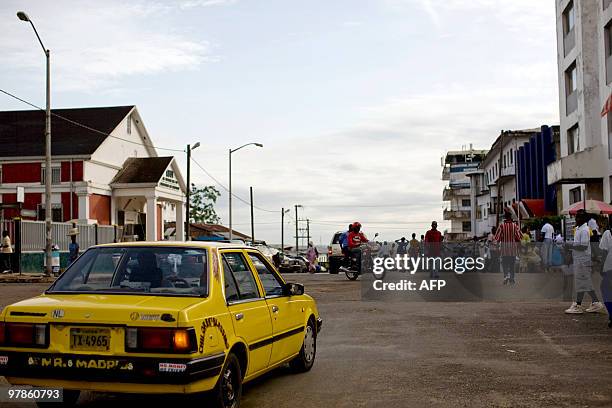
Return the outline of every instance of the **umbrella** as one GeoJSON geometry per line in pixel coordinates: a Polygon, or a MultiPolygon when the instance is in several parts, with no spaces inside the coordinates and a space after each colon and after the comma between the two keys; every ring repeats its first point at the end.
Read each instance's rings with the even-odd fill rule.
{"type": "Polygon", "coordinates": [[[562,214],[566,214],[575,215],[579,210],[586,209],[586,213],[597,214],[612,214],[612,206],[604,202],[596,200],[588,200],[584,201],[577,202],[562,211],[562,214]]]}

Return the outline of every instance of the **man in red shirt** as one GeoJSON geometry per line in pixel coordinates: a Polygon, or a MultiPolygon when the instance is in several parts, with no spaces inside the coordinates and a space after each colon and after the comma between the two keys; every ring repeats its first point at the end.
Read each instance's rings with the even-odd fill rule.
{"type": "Polygon", "coordinates": [[[501,244],[501,256],[502,268],[504,272],[504,279],[503,284],[515,284],[515,264],[519,249],[518,244],[521,240],[522,235],[519,226],[513,222],[511,213],[507,209],[504,213],[504,223],[500,225],[495,234],[494,241],[501,244]]]}
{"type": "Polygon", "coordinates": [[[356,258],[358,270],[361,272],[361,249],[358,247],[363,243],[367,243],[368,239],[366,237],[361,231],[361,224],[358,222],[354,222],[352,225],[352,229],[348,236],[348,246],[350,251],[354,256],[356,258]]]}
{"type": "MultiPolygon", "coordinates": [[[[433,221],[431,225],[431,229],[426,232],[424,240],[424,253],[426,257],[440,257],[443,238],[441,232],[437,230],[437,222],[433,221]]],[[[438,278],[438,274],[439,272],[437,267],[440,262],[433,261],[434,268],[430,272],[431,278],[438,278]]]]}

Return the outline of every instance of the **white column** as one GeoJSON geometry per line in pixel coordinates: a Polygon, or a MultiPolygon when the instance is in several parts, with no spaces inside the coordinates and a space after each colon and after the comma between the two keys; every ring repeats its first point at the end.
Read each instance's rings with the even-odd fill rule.
{"type": "Polygon", "coordinates": [[[185,204],[182,202],[175,202],[176,216],[176,228],[175,239],[178,241],[183,241],[185,236],[185,204]]]}
{"type": "Polygon", "coordinates": [[[111,195],[110,210],[110,224],[112,225],[116,225],[117,221],[117,202],[120,198],[111,195]]]}
{"type": "Polygon", "coordinates": [[[146,196],[146,241],[157,241],[157,200],[156,196],[146,196]]]}
{"type": "Polygon", "coordinates": [[[89,218],[89,197],[87,193],[87,192],[83,193],[79,193],[77,194],[78,198],[78,218],[80,221],[84,221],[86,222],[89,218]]]}

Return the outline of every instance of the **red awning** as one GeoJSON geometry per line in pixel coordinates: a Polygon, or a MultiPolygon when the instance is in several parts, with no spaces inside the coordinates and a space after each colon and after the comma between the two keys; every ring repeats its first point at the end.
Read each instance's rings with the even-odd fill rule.
{"type": "Polygon", "coordinates": [[[547,216],[552,214],[547,211],[546,212],[544,199],[523,199],[520,203],[521,214],[521,218],[527,218],[542,217],[547,216]]]}

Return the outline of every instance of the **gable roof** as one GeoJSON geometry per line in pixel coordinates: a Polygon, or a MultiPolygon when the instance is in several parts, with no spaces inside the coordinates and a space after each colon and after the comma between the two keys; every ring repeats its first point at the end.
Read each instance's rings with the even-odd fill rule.
{"type": "Polygon", "coordinates": [[[121,170],[114,177],[110,184],[150,183],[158,183],[165,171],[171,163],[174,157],[149,157],[147,158],[129,158],[125,161],[121,170]]]}
{"type": "MultiPolygon", "coordinates": [[[[134,109],[134,105],[127,106],[62,109],[52,109],[51,127],[52,147],[52,155],[91,155],[126,116],[134,109]],[[91,130],[65,120],[57,116],[71,120],[104,133],[104,134],[91,130]]],[[[45,112],[40,110],[22,110],[20,111],[0,111],[0,157],[39,156],[45,156],[45,112]]]]}

